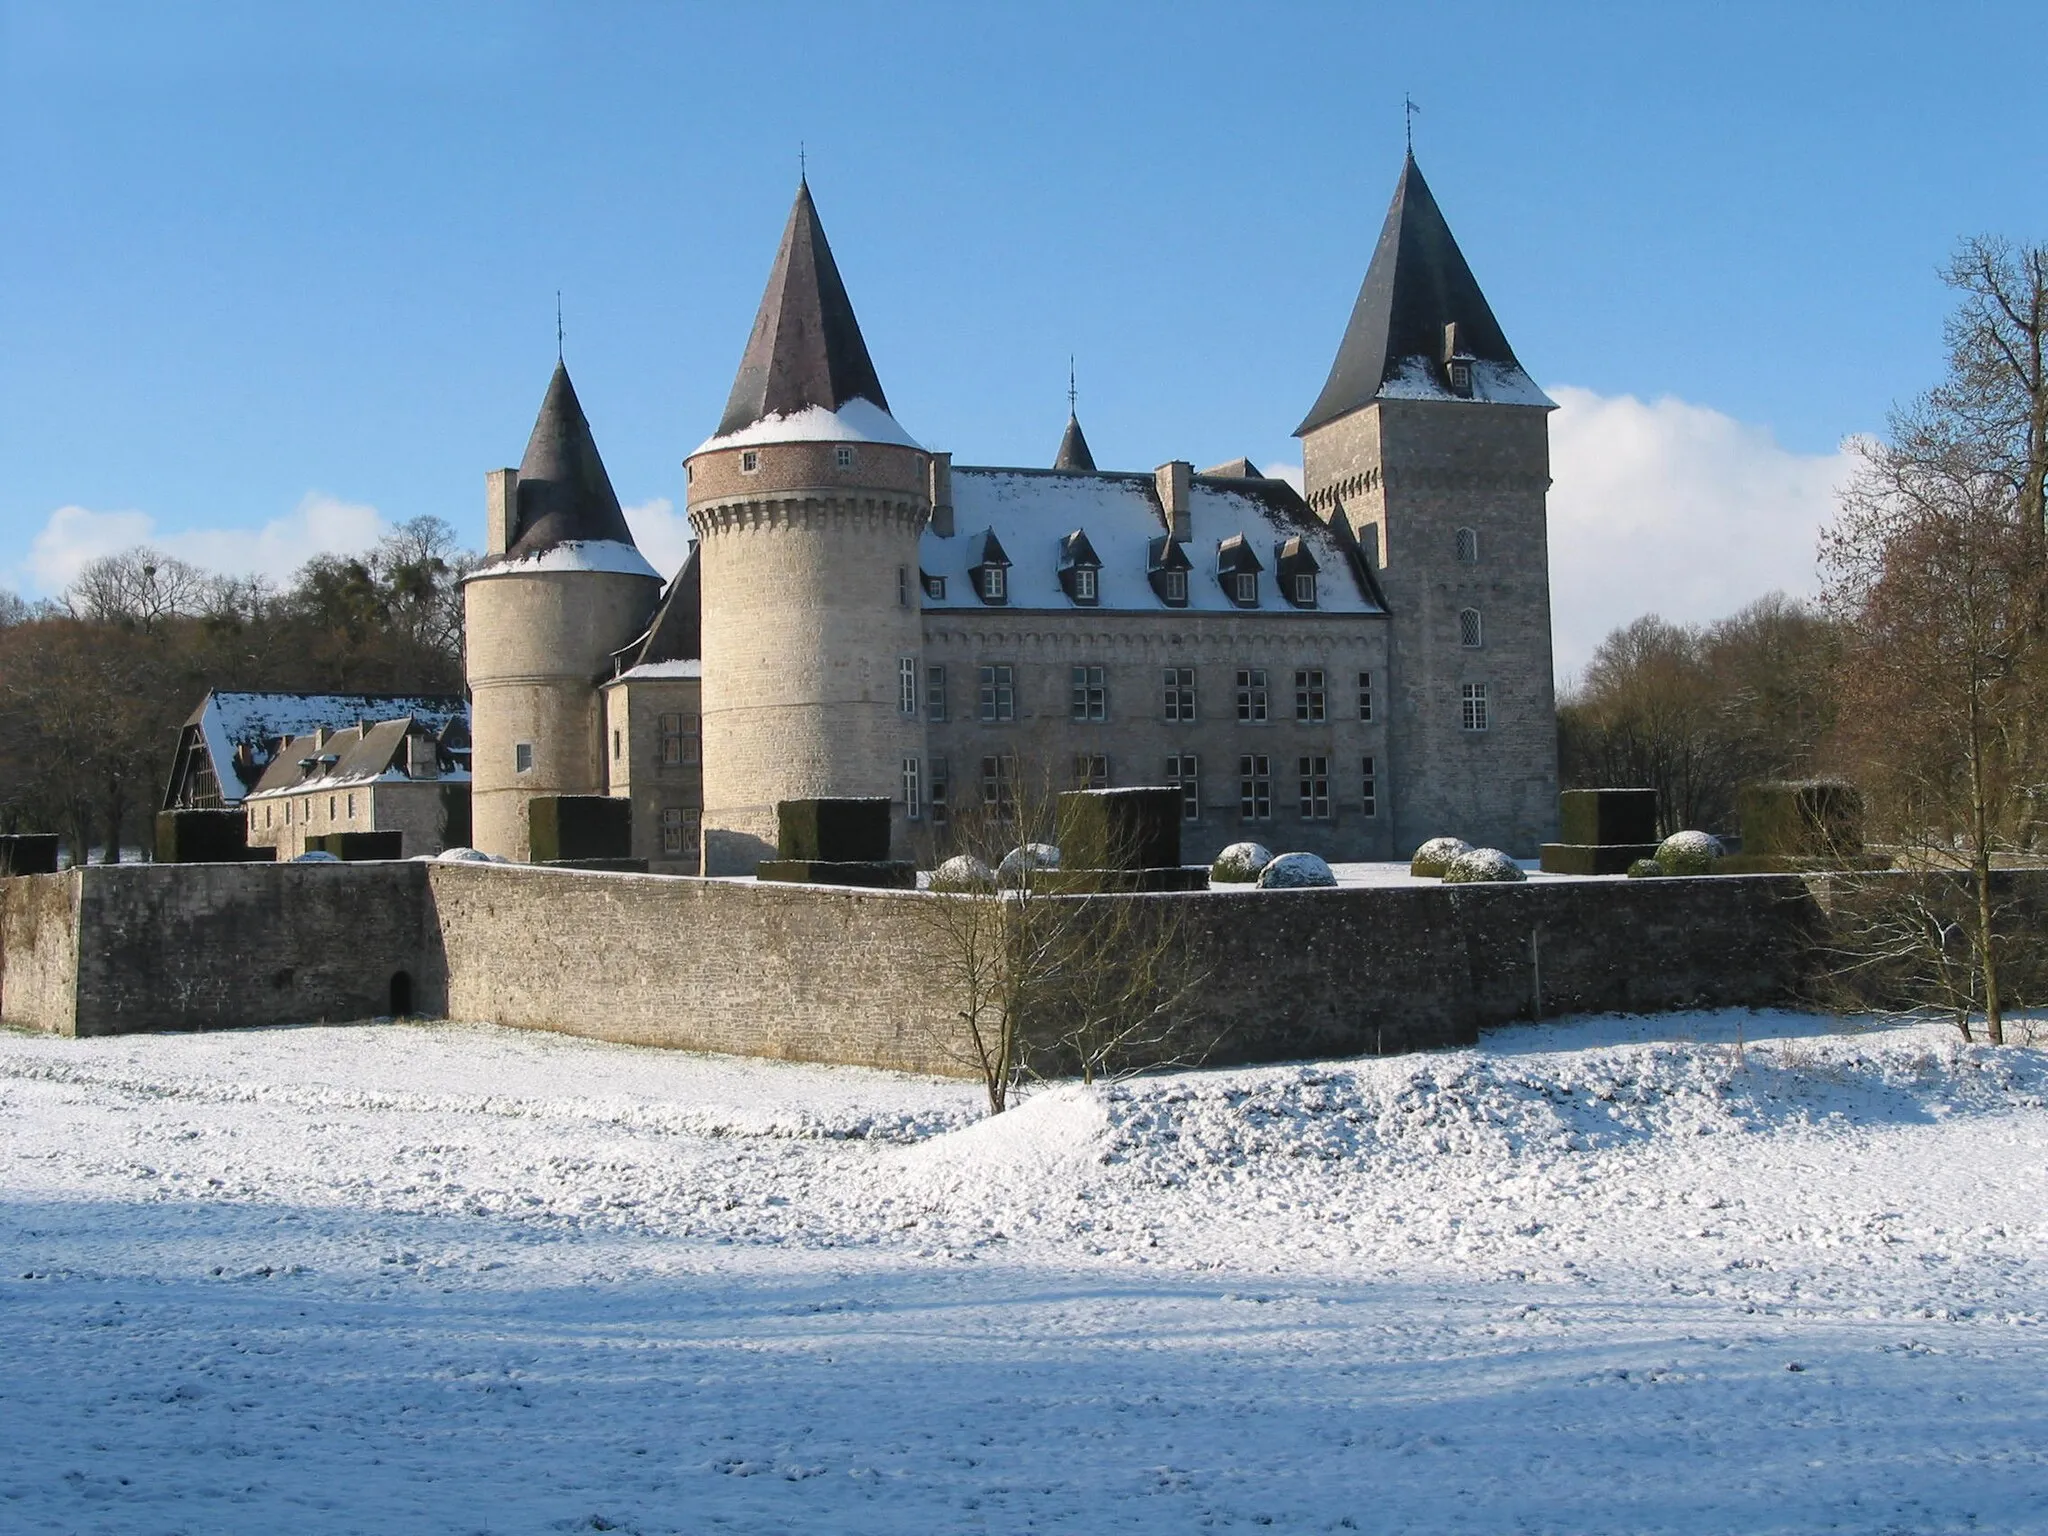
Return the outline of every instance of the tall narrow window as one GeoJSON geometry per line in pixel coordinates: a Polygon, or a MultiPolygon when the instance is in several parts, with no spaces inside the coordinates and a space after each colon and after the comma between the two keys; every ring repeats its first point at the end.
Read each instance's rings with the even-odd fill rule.
{"type": "Polygon", "coordinates": [[[979,718],[984,723],[1001,723],[1015,720],[1013,668],[1006,664],[992,664],[979,667],[979,718]]]}
{"type": "Polygon", "coordinates": [[[950,784],[948,759],[941,757],[933,757],[930,762],[929,800],[931,822],[936,827],[943,827],[949,823],[949,792],[950,784]]]}
{"type": "Polygon", "coordinates": [[[904,657],[899,659],[899,712],[907,716],[915,716],[918,712],[918,699],[917,695],[919,664],[916,657],[904,657]]]}
{"type": "Polygon", "coordinates": [[[1166,668],[1163,672],[1165,719],[1170,722],[1192,723],[1196,717],[1195,669],[1191,668],[1166,668]]]}
{"type": "Polygon", "coordinates": [[[1201,810],[1197,753],[1182,753],[1167,756],[1165,763],[1165,777],[1168,785],[1179,789],[1182,797],[1183,820],[1191,822],[1200,821],[1201,810]]]}
{"type": "Polygon", "coordinates": [[[353,820],[356,814],[356,798],[354,792],[349,792],[346,797],[347,813],[348,819],[353,820]]]}
{"type": "Polygon", "coordinates": [[[532,771],[534,764],[534,750],[531,742],[521,742],[514,745],[515,772],[523,774],[532,771]]]}
{"type": "Polygon", "coordinates": [[[1299,798],[1300,815],[1307,820],[1326,820],[1330,818],[1329,773],[1328,758],[1323,756],[1302,756],[1298,762],[1299,798]]]}
{"type": "Polygon", "coordinates": [[[1466,648],[1479,648],[1483,642],[1482,620],[1479,610],[1471,608],[1460,610],[1459,619],[1460,645],[1466,648]]]}
{"type": "Polygon", "coordinates": [[[1369,817],[1375,816],[1377,809],[1377,784],[1376,763],[1373,756],[1365,756],[1361,760],[1362,815],[1369,817]]]}
{"type": "Polygon", "coordinates": [[[1109,787],[1109,758],[1102,754],[1076,754],[1073,759],[1073,787],[1078,790],[1105,789],[1109,787]]]}
{"type": "Polygon", "coordinates": [[[943,664],[931,665],[926,668],[926,707],[928,720],[935,723],[944,723],[947,718],[946,670],[943,664]]]}
{"type": "Polygon", "coordinates": [[[1358,718],[1363,722],[1371,722],[1374,717],[1373,673],[1369,671],[1360,671],[1357,675],[1357,694],[1358,718]]]}
{"type": "Polygon", "coordinates": [[[1463,564],[1477,564],[1479,557],[1479,538],[1476,530],[1469,527],[1461,527],[1456,532],[1455,540],[1457,561],[1463,564]]]}
{"type": "Polygon", "coordinates": [[[622,745],[623,733],[621,729],[615,728],[612,732],[612,757],[615,762],[622,759],[622,745]]]}
{"type": "Polygon", "coordinates": [[[1073,720],[1100,722],[1106,719],[1106,694],[1105,669],[1100,666],[1076,666],[1071,669],[1071,690],[1070,715],[1073,720]]]}
{"type": "Polygon", "coordinates": [[[902,760],[902,784],[907,819],[914,821],[921,820],[923,815],[923,800],[921,766],[918,757],[907,757],[902,760]]]}
{"type": "Polygon", "coordinates": [[[1008,818],[1014,811],[1015,760],[1008,753],[982,757],[982,802],[1000,817],[1008,818]]]}
{"type": "Polygon", "coordinates": [[[1245,754],[1240,757],[1241,820],[1248,822],[1261,822],[1271,820],[1271,789],[1270,758],[1261,754],[1245,754]]]}
{"type": "Polygon", "coordinates": [[[899,566],[897,574],[898,600],[899,606],[906,608],[910,607],[909,590],[909,579],[907,566],[899,566]]]}
{"type": "Polygon", "coordinates": [[[1326,700],[1325,674],[1322,669],[1297,669],[1294,675],[1295,717],[1298,722],[1319,723],[1326,719],[1326,700]]]}
{"type": "Polygon", "coordinates": [[[1488,715],[1488,685],[1483,682],[1462,684],[1462,706],[1461,719],[1463,729],[1467,731],[1485,731],[1489,728],[1488,715]]]}
{"type": "Polygon", "coordinates": [[[1264,723],[1268,717],[1267,674],[1262,668],[1241,668],[1236,672],[1236,694],[1237,716],[1240,723],[1264,723]]]}

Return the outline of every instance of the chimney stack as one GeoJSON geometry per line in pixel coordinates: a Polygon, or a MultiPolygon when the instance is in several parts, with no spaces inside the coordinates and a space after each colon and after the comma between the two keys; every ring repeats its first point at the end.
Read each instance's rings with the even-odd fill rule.
{"type": "Polygon", "coordinates": [[[486,472],[487,490],[485,555],[489,557],[505,553],[513,542],[516,519],[516,494],[518,470],[509,468],[486,472]]]}
{"type": "Polygon", "coordinates": [[[1170,534],[1175,540],[1185,542],[1192,538],[1190,502],[1193,467],[1191,461],[1170,461],[1155,469],[1155,487],[1170,534]]]}
{"type": "Polygon", "coordinates": [[[951,452],[935,452],[930,455],[930,498],[932,506],[931,519],[932,531],[940,537],[951,537],[954,533],[954,513],[951,478],[951,452]]]}

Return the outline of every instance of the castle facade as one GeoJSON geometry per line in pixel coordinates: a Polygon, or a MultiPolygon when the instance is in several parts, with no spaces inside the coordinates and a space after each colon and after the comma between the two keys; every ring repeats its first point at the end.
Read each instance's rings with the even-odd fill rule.
{"type": "Polygon", "coordinates": [[[684,462],[693,552],[666,584],[635,547],[565,368],[557,367],[521,467],[489,475],[486,561],[466,583],[475,843],[489,853],[528,858],[527,806],[541,795],[609,795],[631,800],[632,853],[658,872],[744,874],[775,853],[777,801],[816,796],[888,796],[899,857],[925,855],[965,804],[1005,805],[1028,779],[1057,788],[1173,784],[1184,799],[1186,856],[1200,859],[1241,838],[1342,859],[1404,858],[1423,839],[1446,833],[1529,857],[1554,834],[1557,781],[1546,531],[1548,401],[1516,360],[1411,155],[1326,383],[1302,424],[1305,495],[1242,459],[1199,471],[1183,460],[1138,473],[1099,470],[1073,414],[1051,468],[969,467],[921,444],[894,419],[806,185],[800,187],[722,420],[684,462]]]}

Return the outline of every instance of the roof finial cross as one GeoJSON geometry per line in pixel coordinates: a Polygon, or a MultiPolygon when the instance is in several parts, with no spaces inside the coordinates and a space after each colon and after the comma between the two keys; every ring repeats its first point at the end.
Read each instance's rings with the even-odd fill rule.
{"type": "Polygon", "coordinates": [[[1412,157],[1413,141],[1413,117],[1422,110],[1414,101],[1411,96],[1404,92],[1404,123],[1406,135],[1406,146],[1408,154],[1412,157]]]}
{"type": "Polygon", "coordinates": [[[564,347],[564,333],[562,313],[562,299],[561,290],[557,290],[557,324],[558,364],[562,363],[564,347]]]}
{"type": "Polygon", "coordinates": [[[799,149],[800,175],[800,184],[807,184],[807,155],[804,141],[800,140],[799,149]]]}
{"type": "Polygon", "coordinates": [[[1069,366],[1069,387],[1067,391],[1070,409],[1070,417],[1075,414],[1077,395],[1075,379],[1074,357],[1070,353],[1069,366]]]}

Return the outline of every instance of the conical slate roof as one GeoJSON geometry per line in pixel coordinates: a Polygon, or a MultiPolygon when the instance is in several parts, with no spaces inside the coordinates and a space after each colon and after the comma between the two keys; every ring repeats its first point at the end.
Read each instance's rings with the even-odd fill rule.
{"type": "Polygon", "coordinates": [[[1076,415],[1070,414],[1052,469],[1058,470],[1096,472],[1097,466],[1076,415]]]}
{"type": "Polygon", "coordinates": [[[1324,389],[1294,435],[1298,436],[1369,403],[1409,358],[1424,358],[1434,365],[1442,361],[1445,325],[1457,323],[1460,351],[1476,359],[1519,369],[1519,364],[1459,248],[1411,153],[1407,158],[1382,231],[1324,389]]]}
{"type": "Polygon", "coordinates": [[[886,413],[888,405],[821,224],[807,184],[801,182],[717,436],[723,437],[771,416],[787,416],[813,406],[834,412],[851,399],[866,399],[886,413]]]}
{"type": "Polygon", "coordinates": [[[501,559],[514,560],[573,542],[610,541],[631,546],[634,542],[565,366],[558,361],[519,468],[517,484],[517,523],[510,548],[501,559]]]}

